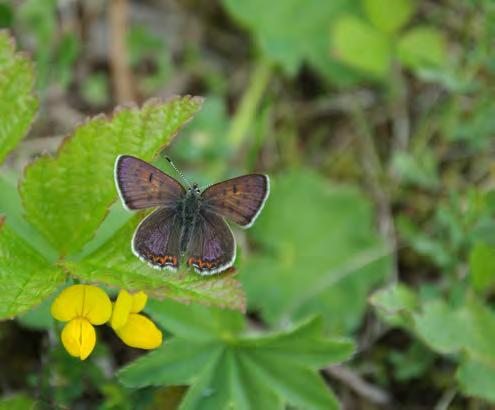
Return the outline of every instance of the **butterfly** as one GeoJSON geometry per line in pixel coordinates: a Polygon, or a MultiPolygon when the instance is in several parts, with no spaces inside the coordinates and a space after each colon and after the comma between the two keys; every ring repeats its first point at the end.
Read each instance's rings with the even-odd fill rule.
{"type": "Polygon", "coordinates": [[[225,271],[233,265],[236,257],[236,243],[232,232],[225,219],[229,219],[244,228],[251,227],[261,211],[269,195],[269,176],[261,174],[250,174],[237,177],[212,185],[201,191],[196,183],[186,189],[176,180],[152,165],[138,158],[127,155],[120,155],[115,162],[115,181],[118,192],[124,206],[129,210],[158,208],[141,221],[133,236],[131,246],[134,254],[154,268],[177,271],[183,261],[201,275],[211,275],[225,271]]]}

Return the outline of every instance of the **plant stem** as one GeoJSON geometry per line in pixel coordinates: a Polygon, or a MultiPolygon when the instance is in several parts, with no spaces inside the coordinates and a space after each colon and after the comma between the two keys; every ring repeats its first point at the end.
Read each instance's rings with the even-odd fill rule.
{"type": "Polygon", "coordinates": [[[365,176],[372,195],[378,209],[379,223],[379,227],[380,231],[387,241],[391,249],[392,267],[392,273],[391,282],[395,283],[398,279],[397,237],[390,203],[389,195],[383,180],[386,176],[376,148],[373,136],[373,132],[368,124],[366,116],[362,108],[359,104],[355,104],[353,116],[353,120],[358,138],[359,146],[361,154],[361,161],[365,176]]]}
{"type": "Polygon", "coordinates": [[[238,109],[233,118],[229,129],[227,133],[226,138],[233,150],[237,151],[246,137],[248,131],[251,126],[259,104],[270,79],[272,70],[272,64],[266,59],[260,58],[254,67],[249,86],[245,91],[243,95],[238,109]]]}
{"type": "Polygon", "coordinates": [[[134,101],[133,83],[132,74],[128,64],[127,48],[126,44],[127,30],[128,5],[127,0],[111,0],[109,10],[109,18],[111,33],[111,39],[110,60],[112,72],[112,78],[115,98],[118,104],[126,102],[134,101]]]}

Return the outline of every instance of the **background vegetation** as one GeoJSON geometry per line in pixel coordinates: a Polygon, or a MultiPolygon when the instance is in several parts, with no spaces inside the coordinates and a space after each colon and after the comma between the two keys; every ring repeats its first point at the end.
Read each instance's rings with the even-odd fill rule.
{"type": "Polygon", "coordinates": [[[0,319],[0,340],[0,406],[7,408],[196,409],[249,408],[368,409],[485,409],[495,405],[495,195],[494,191],[495,77],[495,4],[490,0],[336,0],[208,1],[110,0],[106,1],[0,0],[0,69],[0,319]],[[114,158],[121,153],[139,155],[175,175],[158,153],[164,148],[189,178],[204,184],[250,171],[264,171],[272,177],[272,195],[253,229],[235,232],[238,239],[237,271],[205,280],[193,274],[177,275],[150,270],[131,254],[128,241],[140,217],[125,212],[117,200],[112,174],[114,158]],[[49,316],[50,303],[63,288],[75,282],[99,283],[114,295],[119,288],[146,291],[153,299],[144,310],[164,332],[164,345],[150,354],[127,347],[106,327],[99,327],[97,348],[85,362],[70,357],[59,343],[60,326],[49,316]]]}

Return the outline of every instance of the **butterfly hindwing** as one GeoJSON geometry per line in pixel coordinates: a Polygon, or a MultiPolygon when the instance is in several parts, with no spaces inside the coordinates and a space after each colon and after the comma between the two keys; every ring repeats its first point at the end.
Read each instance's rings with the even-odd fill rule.
{"type": "Polygon", "coordinates": [[[187,250],[187,265],[193,268],[198,273],[202,275],[209,275],[222,272],[232,266],[235,259],[236,249],[235,240],[231,230],[223,218],[213,213],[202,210],[197,215],[189,244],[187,250]]]}
{"type": "Polygon", "coordinates": [[[181,231],[182,227],[179,215],[174,209],[168,208],[160,208],[143,219],[137,228],[132,239],[132,247],[133,253],[141,259],[145,261],[153,267],[161,269],[165,268],[174,271],[178,269],[180,262],[180,252],[179,247],[181,231]]]}
{"type": "Polygon", "coordinates": [[[120,155],[115,162],[115,179],[117,188],[123,203],[130,210],[148,208],[160,206],[175,206],[178,200],[185,195],[185,190],[180,183],[160,170],[148,163],[137,158],[127,155],[120,155]]]}
{"type": "Polygon", "coordinates": [[[269,194],[269,180],[268,176],[261,174],[250,174],[231,179],[212,185],[201,194],[202,206],[209,211],[226,218],[230,219],[242,227],[247,228],[252,225],[263,207],[269,194]]]}

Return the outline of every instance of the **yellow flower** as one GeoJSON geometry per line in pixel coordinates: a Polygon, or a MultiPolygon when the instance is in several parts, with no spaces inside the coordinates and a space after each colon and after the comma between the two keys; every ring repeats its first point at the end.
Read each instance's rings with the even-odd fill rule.
{"type": "Polygon", "coordinates": [[[60,321],[67,322],[62,332],[61,337],[62,343],[69,354],[82,360],[86,359],[90,354],[95,346],[96,338],[96,334],[93,325],[102,325],[110,319],[112,307],[111,302],[107,294],[102,290],[97,287],[89,285],[73,285],[63,290],[53,303],[51,307],[51,313],[54,318],[60,321]]]}
{"type": "Polygon", "coordinates": [[[154,349],[161,345],[162,341],[162,333],[150,319],[138,313],[145,307],[147,300],[147,295],[142,292],[131,294],[125,290],[121,290],[114,305],[112,317],[110,322],[111,326],[124,343],[132,347],[144,349],[154,349]]]}

